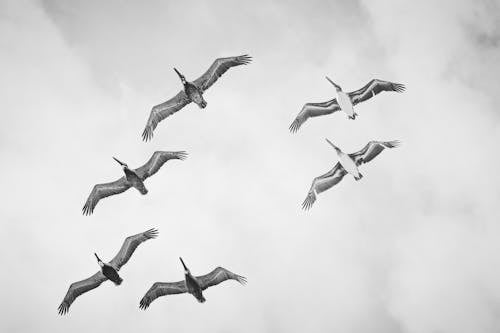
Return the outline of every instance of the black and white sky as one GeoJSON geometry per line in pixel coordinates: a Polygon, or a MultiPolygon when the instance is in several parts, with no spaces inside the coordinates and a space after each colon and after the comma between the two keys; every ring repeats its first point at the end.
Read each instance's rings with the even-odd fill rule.
{"type": "Polygon", "coordinates": [[[435,333],[496,332],[500,331],[500,185],[498,147],[500,140],[500,4],[496,1],[107,1],[50,1],[0,0],[0,182],[2,186],[0,216],[1,332],[334,332],[435,333]],[[230,70],[205,95],[209,107],[203,110],[191,105],[160,124],[151,143],[143,143],[140,136],[152,106],[174,96],[182,86],[172,67],[180,69],[190,81],[205,71],[215,58],[247,53],[255,58],[251,65],[230,70]],[[358,89],[374,77],[406,84],[405,94],[383,93],[357,107],[358,119],[350,122],[342,113],[310,120],[293,136],[287,129],[305,102],[326,101],[334,96],[334,88],[324,79],[326,74],[348,91],[358,89]],[[80,211],[93,185],[117,179],[123,173],[111,157],[115,156],[134,167],[142,165],[155,150],[187,150],[189,159],[169,162],[146,184],[150,193],[144,197],[133,191],[101,201],[91,217],[83,217],[80,211]],[[320,196],[310,212],[300,210],[312,179],[328,170],[338,161],[334,151],[323,141],[326,136],[348,153],[362,148],[369,140],[402,140],[402,147],[384,153],[360,170],[365,177],[358,183],[348,176],[336,187],[320,196]],[[160,237],[143,244],[120,272],[125,281],[119,288],[107,283],[76,300],[65,318],[57,315],[57,308],[71,282],[86,278],[99,269],[92,252],[110,261],[126,236],[157,226],[160,237]],[[231,281],[205,292],[207,303],[199,304],[189,295],[158,299],[146,312],[138,310],[139,301],[154,281],[177,281],[184,277],[178,257],[182,256],[195,274],[203,274],[220,265],[249,278],[245,288],[231,281]]]}

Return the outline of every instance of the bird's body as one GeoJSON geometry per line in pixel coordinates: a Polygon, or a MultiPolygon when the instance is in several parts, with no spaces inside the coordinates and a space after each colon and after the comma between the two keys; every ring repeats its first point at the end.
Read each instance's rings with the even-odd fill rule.
{"type": "Polygon", "coordinates": [[[121,284],[123,280],[119,275],[117,271],[114,267],[109,264],[102,262],[96,253],[95,255],[98,261],[99,266],[101,267],[101,271],[105,277],[111,281],[116,285],[120,285],[121,284]]]}
{"type": "Polygon", "coordinates": [[[356,105],[371,98],[382,91],[389,91],[402,92],[405,90],[405,86],[401,84],[392,82],[375,79],[372,80],[362,88],[348,93],[343,92],[341,88],[327,77],[327,80],[335,86],[336,90],[336,96],[337,97],[325,102],[315,103],[306,103],[301,110],[292,123],[289,128],[292,133],[296,132],[302,125],[304,123],[310,118],[331,114],[341,110],[347,114],[348,118],[355,119],[357,115],[353,108],[356,105]]]}
{"type": "Polygon", "coordinates": [[[333,146],[336,151],[339,161],[339,162],[344,169],[356,179],[354,180],[359,180],[363,177],[359,171],[359,170],[356,164],[353,159],[349,155],[345,153],[331,142],[327,139],[326,139],[329,144],[333,146]]]}
{"type": "Polygon", "coordinates": [[[130,185],[136,189],[143,195],[147,194],[148,192],[142,180],[133,169],[128,168],[128,166],[124,166],[123,168],[127,182],[129,182],[130,185]]]}
{"type": "Polygon", "coordinates": [[[246,284],[246,278],[231,272],[221,267],[218,267],[211,272],[205,275],[196,277],[192,275],[182,259],[180,258],[182,264],[184,268],[184,280],[176,282],[155,282],[140,301],[140,308],[146,310],[155,299],[162,296],[177,294],[188,293],[194,296],[199,303],[204,303],[206,300],[203,294],[203,291],[212,286],[217,285],[222,282],[230,279],[235,280],[242,284],[246,284]]]}
{"type": "Polygon", "coordinates": [[[198,105],[199,108],[203,109],[207,106],[207,102],[204,100],[203,93],[195,84],[188,82],[184,85],[184,91],[188,97],[190,101],[198,105]]]}
{"type": "Polygon", "coordinates": [[[327,190],[339,183],[348,173],[353,175],[357,181],[359,179],[363,176],[359,172],[358,167],[363,164],[369,162],[379,154],[386,148],[394,148],[399,146],[399,141],[371,141],[361,150],[355,153],[342,155],[338,152],[340,149],[335,147],[331,142],[327,140],[337,151],[339,157],[339,160],[331,170],[321,176],[314,178],[307,196],[302,205],[302,209],[310,209],[316,200],[318,194],[327,190]]]}
{"type": "Polygon", "coordinates": [[[178,70],[174,68],[183,85],[183,89],[177,95],[163,103],[153,107],[142,135],[144,142],[152,139],[154,130],[157,126],[159,122],[177,112],[192,102],[196,104],[202,109],[206,107],[207,103],[202,94],[220,78],[229,68],[241,65],[245,65],[251,62],[251,56],[245,55],[232,57],[222,58],[216,59],[205,73],[195,81],[189,82],[178,70]]]}
{"type": "Polygon", "coordinates": [[[88,278],[71,284],[63,300],[58,309],[59,314],[63,315],[67,313],[71,305],[77,297],[85,293],[98,287],[107,280],[111,281],[116,285],[120,285],[123,280],[119,275],[118,272],[129,260],[138,246],[146,240],[156,238],[158,234],[157,229],[150,229],[142,233],[127,237],[123,243],[119,251],[113,259],[109,263],[105,263],[95,254],[98,263],[101,268],[98,272],[88,278]]]}
{"type": "Polygon", "coordinates": [[[149,193],[144,184],[145,180],[153,175],[162,167],[164,163],[171,159],[178,159],[182,160],[187,157],[187,153],[180,151],[176,152],[156,151],[151,157],[146,164],[136,169],[129,168],[128,165],[114,158],[120,165],[122,165],[125,176],[113,182],[100,184],[95,185],[86,202],[82,210],[84,215],[88,215],[92,214],[98,202],[103,198],[121,193],[132,187],[136,188],[143,195],[149,193]]]}
{"type": "Polygon", "coordinates": [[[345,112],[349,119],[354,119],[357,115],[354,111],[353,105],[350,98],[346,93],[341,90],[337,90],[337,100],[340,107],[343,112],[345,112]]]}
{"type": "Polygon", "coordinates": [[[201,286],[198,280],[193,276],[189,273],[185,273],[185,282],[187,290],[187,292],[194,296],[200,303],[204,303],[206,300],[203,295],[203,291],[201,286]]]}
{"type": "Polygon", "coordinates": [[[120,285],[121,284],[123,280],[119,275],[117,271],[110,265],[109,264],[105,264],[101,269],[104,276],[111,281],[116,285],[120,285]]]}

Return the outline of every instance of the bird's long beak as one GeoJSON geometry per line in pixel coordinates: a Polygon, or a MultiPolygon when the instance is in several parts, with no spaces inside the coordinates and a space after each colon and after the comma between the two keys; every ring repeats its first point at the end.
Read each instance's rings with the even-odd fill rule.
{"type": "Polygon", "coordinates": [[[101,261],[97,254],[95,252],[94,254],[98,261],[101,261]]]}
{"type": "Polygon", "coordinates": [[[182,81],[184,78],[184,76],[175,68],[173,68],[174,70],[177,74],[182,81]]]}
{"type": "Polygon", "coordinates": [[[187,270],[188,272],[188,269],[185,264],[182,258],[180,256],[179,258],[186,272],[187,270]]]}
{"type": "Polygon", "coordinates": [[[120,165],[125,166],[126,164],[117,159],[118,158],[113,157],[114,160],[120,164],[120,165]]]}
{"type": "Polygon", "coordinates": [[[328,81],[337,89],[341,89],[340,86],[339,86],[335,83],[327,76],[325,76],[328,81]]]}
{"type": "Polygon", "coordinates": [[[335,150],[339,150],[339,148],[332,143],[328,138],[325,138],[325,139],[335,150]]]}

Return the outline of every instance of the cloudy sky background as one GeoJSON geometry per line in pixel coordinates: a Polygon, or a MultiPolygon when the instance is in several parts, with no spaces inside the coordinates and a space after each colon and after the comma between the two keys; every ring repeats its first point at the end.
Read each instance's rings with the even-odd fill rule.
{"type": "Polygon", "coordinates": [[[139,331],[216,332],[493,332],[500,331],[500,187],[498,145],[500,138],[500,64],[500,5],[494,1],[181,1],[0,1],[0,103],[2,118],[0,124],[1,242],[0,249],[2,294],[0,332],[135,332],[139,331]],[[231,70],[206,93],[208,107],[203,111],[192,105],[160,124],[151,143],[143,143],[140,137],[151,107],[174,95],[181,87],[172,67],[176,66],[191,80],[201,75],[216,57],[246,54],[254,56],[253,64],[231,70]],[[330,100],[335,91],[323,76],[328,75],[349,91],[357,89],[373,77],[407,84],[405,94],[382,94],[358,107],[359,118],[349,122],[342,113],[310,120],[293,136],[287,128],[305,102],[330,100]],[[370,140],[402,140],[401,148],[385,152],[361,170],[365,177],[359,183],[348,177],[335,188],[320,195],[311,212],[299,209],[313,178],[329,170],[336,161],[335,152],[323,141],[326,136],[350,153],[361,148],[370,140]],[[110,156],[117,156],[134,167],[142,165],[155,150],[187,150],[188,160],[168,162],[157,175],[146,182],[150,194],[142,198],[135,190],[100,202],[91,218],[80,213],[93,184],[115,180],[122,172],[110,156]],[[118,289],[108,282],[76,300],[65,318],[56,313],[70,283],[90,276],[98,269],[93,252],[108,260],[114,256],[126,236],[157,226],[160,236],[143,244],[121,272],[124,282],[118,289]],[[249,279],[245,288],[232,281],[206,292],[207,303],[200,305],[190,296],[161,297],[145,312],[138,310],[139,301],[154,281],[176,281],[183,278],[178,256],[182,256],[195,274],[204,274],[219,264],[249,279]]]}

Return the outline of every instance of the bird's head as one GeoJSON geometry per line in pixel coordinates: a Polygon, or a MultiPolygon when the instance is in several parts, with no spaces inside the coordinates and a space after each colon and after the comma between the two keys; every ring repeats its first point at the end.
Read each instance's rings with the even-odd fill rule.
{"type": "Polygon", "coordinates": [[[335,87],[337,91],[342,91],[342,88],[331,80],[327,75],[326,78],[334,87],[335,87]]]}
{"type": "Polygon", "coordinates": [[[327,137],[326,140],[334,149],[335,149],[337,153],[340,153],[341,152],[340,148],[339,148],[332,143],[327,137]]]}
{"type": "Polygon", "coordinates": [[[184,86],[187,82],[184,76],[185,75],[183,75],[175,68],[173,68],[174,70],[177,74],[181,80],[181,81],[184,86]]]}
{"type": "Polygon", "coordinates": [[[122,162],[116,158],[114,156],[113,158],[114,160],[121,165],[124,169],[129,167],[128,166],[127,164],[122,162]]]}
{"type": "Polygon", "coordinates": [[[179,258],[184,268],[184,272],[186,275],[190,274],[190,272],[186,265],[185,264],[182,258],[180,256],[179,258]]]}
{"type": "Polygon", "coordinates": [[[94,254],[97,259],[97,261],[100,267],[103,267],[104,265],[104,264],[101,259],[100,259],[96,253],[94,253],[94,254]]]}

